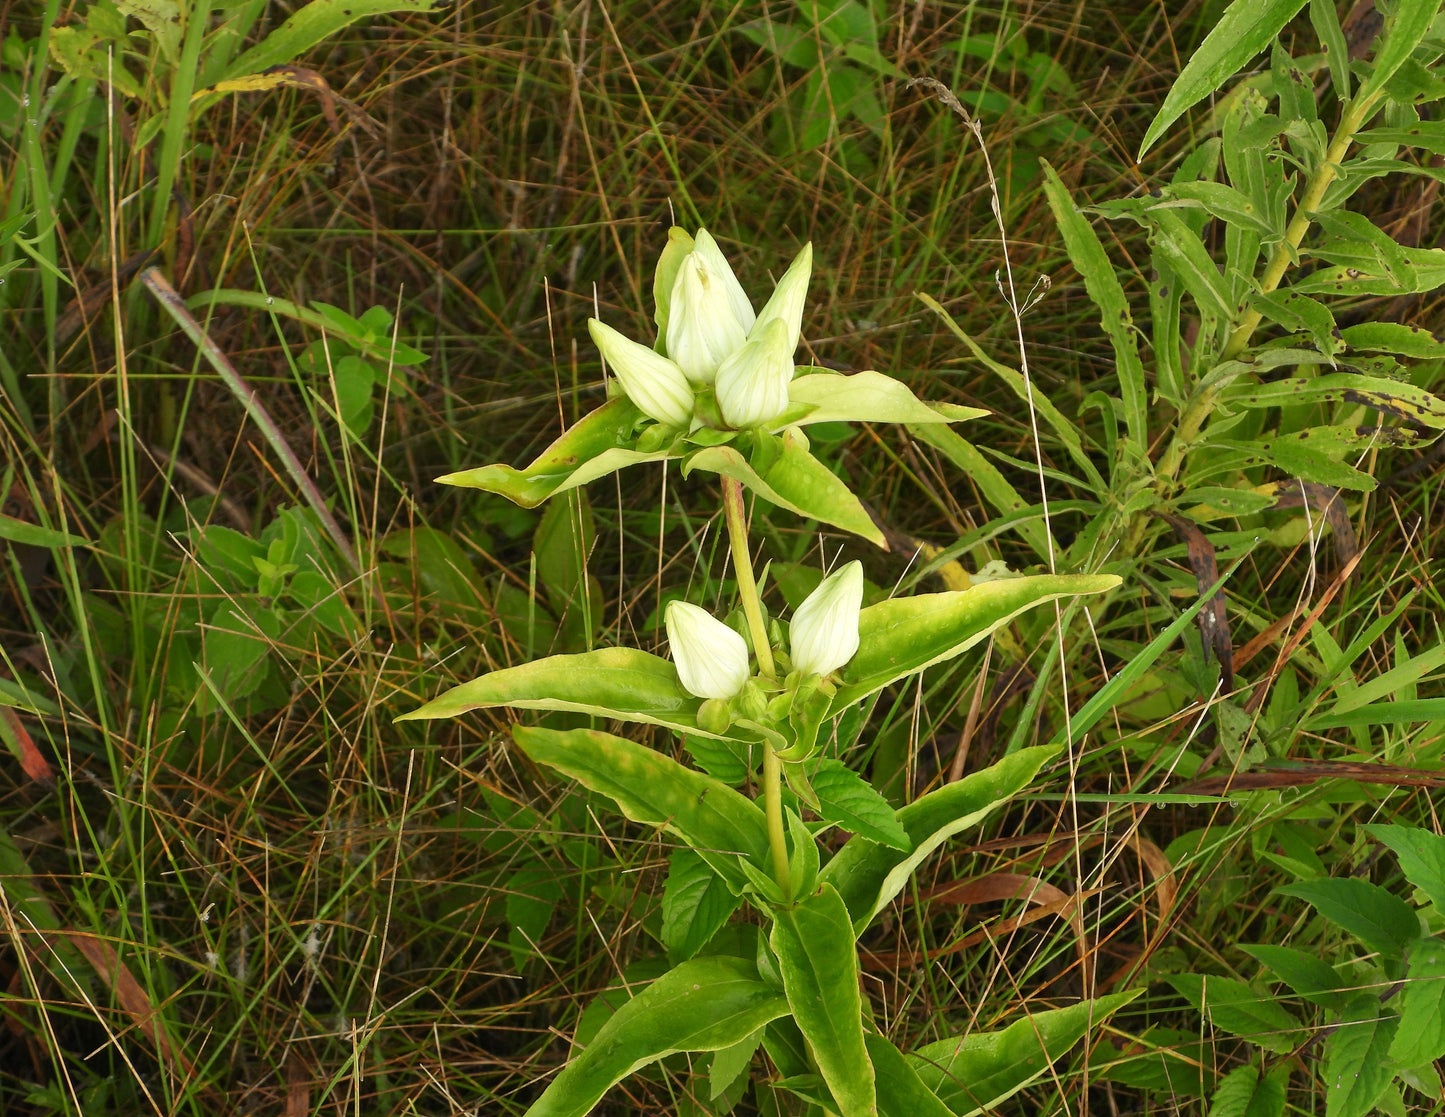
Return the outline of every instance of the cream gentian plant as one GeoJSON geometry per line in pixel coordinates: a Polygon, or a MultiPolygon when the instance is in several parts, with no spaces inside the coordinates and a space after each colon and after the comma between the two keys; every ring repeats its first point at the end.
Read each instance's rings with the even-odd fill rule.
{"type": "MultiPolygon", "coordinates": [[[[1024,788],[1055,749],[1027,748],[897,810],[846,761],[878,693],[971,647],[1019,614],[1045,601],[1110,590],[1114,576],[1024,576],[950,592],[876,601],[866,606],[862,563],[852,560],[822,582],[792,613],[784,671],[781,625],[769,624],[752,566],[745,489],[777,508],[884,543],[871,518],[841,480],[812,456],[803,428],[812,422],[950,423],[977,413],[953,404],[921,402],[903,383],[873,371],[848,375],[793,366],[812,258],[805,245],[757,316],[711,236],[673,229],[655,274],[658,343],[651,350],[595,320],[588,326],[624,391],[576,424],[523,471],[493,464],[441,480],[499,492],[528,507],[631,464],[679,459],[683,476],[716,474],[737,597],[748,639],[694,604],[674,600],[664,612],[671,658],[620,646],[546,658],[490,673],[447,691],[406,718],[449,718],[483,706],[573,713],[661,727],[679,735],[697,767],[685,766],[666,752],[596,729],[512,728],[513,741],[533,761],[612,799],[633,822],[666,831],[675,842],[658,935],[674,967],[623,1004],[545,1089],[529,1117],[584,1117],[621,1078],[672,1052],[718,1053],[703,1089],[713,1098],[746,1089],[750,1065],[766,1054],[774,1091],[794,1092],[806,1106],[848,1117],[949,1117],[948,1097],[970,1106],[974,1088],[996,1100],[1019,1087],[1131,995],[1102,998],[1069,1017],[1034,1013],[1026,1039],[1044,1044],[992,1070],[958,1062],[955,1038],[906,1055],[875,1030],[861,1003],[856,937],[906,885],[911,872],[948,838],[1024,788]],[[826,859],[817,836],[833,826],[852,835],[826,859]],[[756,913],[721,933],[745,903],[756,913]]],[[[689,496],[715,494],[713,487],[687,486],[689,496]]]]}

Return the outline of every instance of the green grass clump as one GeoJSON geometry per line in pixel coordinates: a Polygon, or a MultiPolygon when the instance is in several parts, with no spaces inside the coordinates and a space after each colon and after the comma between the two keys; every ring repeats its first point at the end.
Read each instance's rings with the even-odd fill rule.
{"type": "MultiPolygon", "coordinates": [[[[1124,575],[1106,609],[1029,615],[907,690],[884,693],[851,762],[897,803],[1033,743],[1066,741],[1065,759],[1019,803],[952,843],[861,943],[874,1022],[904,1049],[1135,986],[1149,991],[1000,1111],[1206,1112],[1222,1078],[1252,1067],[1305,1110],[1330,1094],[1321,1048],[1345,1012],[1280,979],[1257,945],[1315,955],[1373,997],[1428,978],[1286,887],[1350,876],[1403,896],[1426,934],[1441,931],[1430,890],[1370,823],[1439,831],[1431,796],[1444,748],[1433,448],[1373,444],[1349,462],[1379,483],[1344,506],[1228,509],[1202,524],[1225,586],[1236,676],[1231,693],[1191,620],[1149,651],[1207,586],[1168,523],[1143,516],[1096,553],[1089,532],[1130,496],[1109,490],[1118,358],[1058,230],[1040,155],[1081,206],[1163,186],[1218,120],[1182,119],[1140,166],[1132,159],[1156,108],[1222,7],[1079,6],[872,5],[731,6],[374,5],[283,60],[297,69],[230,89],[287,13],[256,2],[129,19],[113,6],[21,5],[0,41],[0,734],[0,1110],[9,1114],[523,1112],[603,1010],[656,973],[669,840],[546,778],[512,745],[501,713],[425,727],[391,720],[447,686],[539,655],[617,644],[657,648],[664,602],[731,594],[720,525],[688,514],[675,473],[634,468],[545,514],[432,485],[434,476],[495,461],[521,465],[603,397],[588,316],[652,337],[651,267],[672,223],[713,231],[748,289],[762,289],[811,238],[817,261],[803,338],[811,363],[897,374],[925,396],[991,410],[963,428],[973,452],[865,424],[818,431],[812,445],[886,523],[891,552],[852,550],[877,586],[954,587],[989,563],[1043,569],[1038,523],[998,507],[996,477],[1047,516],[1059,560],[1124,575]],[[1180,974],[1240,981],[1296,1022],[1285,1043],[1218,1010],[1180,974]],[[967,126],[907,78],[942,80],[981,122],[993,175],[967,126]],[[1079,431],[1096,484],[1045,414],[1049,404],[1079,431]],[[1006,256],[1026,312],[1017,324],[995,279],[1006,256]],[[1021,337],[1034,407],[1015,391],[1021,337]]],[[[1433,187],[1393,175],[1363,187],[1350,206],[1413,249],[1437,244],[1433,187]]],[[[720,1112],[680,1055],[613,1091],[606,1112],[720,1112]]],[[[837,562],[841,539],[765,520],[774,608],[801,595],[805,569],[837,562]]],[[[1151,320],[1149,247],[1137,226],[1091,216],[1140,329],[1151,320]]],[[[1338,323],[1437,321],[1437,292],[1341,302],[1338,323]]],[[[1178,419],[1150,368],[1150,431],[1178,419]]],[[[1438,356],[1405,370],[1414,388],[1441,390],[1438,356]]],[[[734,1112],[788,1112],[760,1085],[734,1112]]],[[[1303,16],[1287,29],[1302,57],[1316,40],[1303,16]]],[[[1233,473],[1257,487],[1284,476],[1252,464],[1233,473]]],[[[1319,104],[1337,109],[1319,59],[1319,104]]]]}

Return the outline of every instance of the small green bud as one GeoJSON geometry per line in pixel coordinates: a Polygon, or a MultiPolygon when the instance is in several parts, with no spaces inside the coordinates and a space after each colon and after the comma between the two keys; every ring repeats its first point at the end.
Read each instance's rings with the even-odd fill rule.
{"type": "Polygon", "coordinates": [[[703,702],[696,715],[697,724],[704,731],[720,735],[725,733],[731,724],[731,712],[727,701],[711,698],[703,702]]]}

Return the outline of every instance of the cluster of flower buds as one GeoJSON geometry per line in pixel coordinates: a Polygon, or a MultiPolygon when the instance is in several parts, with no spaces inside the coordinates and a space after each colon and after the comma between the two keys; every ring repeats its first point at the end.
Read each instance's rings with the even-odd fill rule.
{"type": "MultiPolygon", "coordinates": [[[[793,672],[801,678],[830,675],[847,665],[859,648],[859,622],[864,584],[861,564],[855,559],[822,581],[795,611],[790,628],[790,656],[793,672]]],[[[680,600],[668,604],[665,619],[670,649],[683,688],[696,697],[726,701],[739,695],[750,678],[748,647],[740,634],[699,607],[680,600]]]]}
{"type": "Polygon", "coordinates": [[[756,312],[714,239],[700,229],[689,252],[682,258],[671,287],[661,353],[629,339],[596,319],[589,319],[589,332],[627,395],[644,414],[666,426],[687,429],[693,422],[696,391],[711,387],[723,422],[733,430],[763,425],[778,417],[789,406],[788,388],[794,374],[793,355],[799,339],[803,306],[811,271],[812,247],[806,244],[789,267],[760,313],[756,312]]]}

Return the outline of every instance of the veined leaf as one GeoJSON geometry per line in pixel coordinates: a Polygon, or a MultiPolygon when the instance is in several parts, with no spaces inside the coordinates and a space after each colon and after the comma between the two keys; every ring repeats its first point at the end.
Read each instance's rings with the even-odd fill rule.
{"type": "Polygon", "coordinates": [[[1041,160],[1046,197],[1072,262],[1083,279],[1090,299],[1099,310],[1101,324],[1113,347],[1126,428],[1136,446],[1148,446],[1149,438],[1144,368],[1139,355],[1137,337],[1128,303],[1114,267],[1089,221],[1078,211],[1066,187],[1047,160],[1041,160]]]}
{"type": "Polygon", "coordinates": [[[1393,353],[1420,359],[1432,359],[1445,356],[1445,340],[1421,326],[1389,322],[1363,322],[1345,328],[1340,332],[1344,340],[1351,349],[1393,353]]]}
{"type": "Polygon", "coordinates": [[[922,1081],[914,1067],[892,1042],[880,1035],[868,1034],[864,1039],[876,1078],[879,1113],[884,1117],[954,1117],[953,1111],[922,1081]]]}
{"type": "Polygon", "coordinates": [[[1384,35],[1383,43],[1375,57],[1373,69],[1360,90],[1357,99],[1361,103],[1366,103],[1381,93],[1391,78],[1410,58],[1415,49],[1428,33],[1440,7],[1439,0],[1400,0],[1391,10],[1391,17],[1384,35]]]}
{"type": "Polygon", "coordinates": [[[1098,998],[1064,1008],[1033,1013],[995,1033],[972,1032],[926,1045],[905,1056],[917,1071],[920,1081],[960,1117],[989,1112],[1045,1072],[1050,1065],[1063,1056],[1088,1033],[1144,991],[1140,989],[1098,998]]]}
{"type": "Polygon", "coordinates": [[[824,757],[810,777],[811,785],[818,799],[820,817],[846,831],[905,852],[910,849],[908,836],[897,820],[894,810],[878,791],[841,761],[824,757]]]}
{"type": "Polygon", "coordinates": [[[843,421],[918,424],[952,423],[989,414],[985,410],[946,403],[929,403],[918,399],[908,387],[900,381],[875,371],[865,371],[847,375],[820,370],[814,373],[801,369],[789,386],[790,402],[812,404],[816,408],[797,420],[798,425],[843,421]]]}
{"type": "Polygon", "coordinates": [[[1396,855],[1402,871],[1411,884],[1422,891],[1440,911],[1445,911],[1445,838],[1423,828],[1377,824],[1364,827],[1366,833],[1388,846],[1396,855]]]}
{"type": "Polygon", "coordinates": [[[1225,1077],[1218,1085],[1212,1097],[1208,1117],[1283,1117],[1290,1069],[1287,1063],[1271,1068],[1270,1073],[1261,1078],[1258,1068],[1251,1064],[1237,1068],[1225,1077]]]}
{"type": "Polygon", "coordinates": [[[535,762],[545,765],[612,799],[626,817],[641,824],[664,828],[691,846],[738,893],[750,883],[738,862],[745,859],[755,866],[771,865],[764,813],[759,806],[727,785],[634,742],[593,730],[560,731],[515,726],[512,733],[517,745],[535,762]]]}
{"type": "Polygon", "coordinates": [[[1254,408],[1288,406],[1326,402],[1343,402],[1358,403],[1412,422],[1435,428],[1445,428],[1445,401],[1424,390],[1404,382],[1343,372],[1324,374],[1312,377],[1296,377],[1231,389],[1224,398],[1227,404],[1254,408]]]}
{"type": "Polygon", "coordinates": [[[1380,886],[1358,878],[1335,877],[1296,882],[1276,889],[1277,894],[1302,898],[1324,917],[1387,958],[1400,958],[1407,946],[1419,936],[1419,923],[1414,911],[1406,902],[1380,886]]]}
{"type": "Polygon", "coordinates": [[[891,683],[960,654],[1023,611],[1056,598],[1101,593],[1121,584],[1115,575],[1042,575],[1005,579],[979,584],[969,589],[886,600],[860,611],[860,650],[842,672],[842,682],[829,710],[832,717],[891,683]]]}
{"type": "Polygon", "coordinates": [[[691,958],[706,945],[740,905],[741,899],[697,852],[685,847],[674,851],[669,860],[669,870],[664,889],[662,907],[663,918],[661,936],[671,959],[681,962],[691,958]]]}
{"type": "Polygon", "coordinates": [[[785,998],[759,978],[754,964],[734,957],[718,956],[686,961],[662,976],[625,1004],[602,1026],[592,1043],[570,1060],[527,1113],[527,1117],[584,1117],[612,1086],[640,1068],[678,1051],[718,1051],[733,1046],[789,1011],[785,998]]]}
{"type": "Polygon", "coordinates": [[[1150,211],[1150,219],[1153,226],[1149,240],[1151,247],[1166,259],[1177,277],[1204,313],[1216,315],[1221,320],[1231,320],[1236,310],[1226,281],[1200,238],[1176,212],[1155,209],[1150,211]]]}
{"type": "Polygon", "coordinates": [[[405,12],[425,12],[430,10],[437,0],[312,0],[295,12],[261,42],[236,58],[221,76],[221,81],[258,72],[267,68],[292,61],[307,50],[358,20],[376,15],[405,12]]]}
{"type": "Polygon", "coordinates": [[[1217,90],[1256,55],[1267,48],[1281,30],[1303,5],[1304,0],[1234,0],[1183,69],[1145,133],[1138,156],[1139,160],[1185,111],[1217,90]]]}
{"type": "Polygon", "coordinates": [[[1241,949],[1262,963],[1294,992],[1305,999],[1337,1011],[1343,1004],[1344,994],[1341,989],[1345,984],[1332,967],[1317,956],[1290,948],[1271,944],[1241,945],[1241,949]]]}
{"type": "Polygon", "coordinates": [[[1211,447],[1238,452],[1242,457],[1234,467],[1268,465],[1280,469],[1289,476],[1306,481],[1357,491],[1373,491],[1376,486],[1374,478],[1323,453],[1314,451],[1289,438],[1277,438],[1267,441],[1241,442],[1219,439],[1211,442],[1211,447]]]}
{"type": "Polygon", "coordinates": [[[1400,1026],[1389,1047],[1390,1056],[1397,1067],[1413,1067],[1426,1065],[1445,1055],[1445,952],[1438,938],[1420,939],[1408,949],[1409,966],[1400,996],[1400,1026]]]}
{"type": "Polygon", "coordinates": [[[1382,1015],[1378,997],[1370,992],[1362,992],[1353,997],[1342,1014],[1342,1020],[1327,1038],[1323,1055],[1326,1092],[1326,1117],[1364,1117],[1391,1083],[1393,1073],[1388,1054],[1399,1020],[1394,1015],[1382,1015]]]}
{"type": "Polygon", "coordinates": [[[770,942],[778,960],[787,1000],[800,1030],[808,1041],[818,1067],[843,1117],[877,1117],[875,1074],[864,1043],[856,946],[848,911],[837,891],[825,882],[814,895],[793,906],[776,910],[770,942]]]}
{"type": "Polygon", "coordinates": [[[901,808],[896,816],[913,847],[907,854],[860,837],[851,838],[820,872],[820,879],[834,886],[843,898],[857,931],[861,931],[898,894],[917,867],[949,838],[978,823],[1028,785],[1043,764],[1057,754],[1057,748],[1037,747],[1022,749],[991,766],[938,789],[901,808]]]}
{"type": "Polygon", "coordinates": [[[1263,997],[1242,982],[1212,975],[1177,974],[1167,976],[1166,980],[1199,1011],[1206,1014],[1215,1027],[1241,1037],[1277,1054],[1288,1054],[1303,1038],[1305,1033],[1299,1021],[1274,1000],[1263,997]]]}

